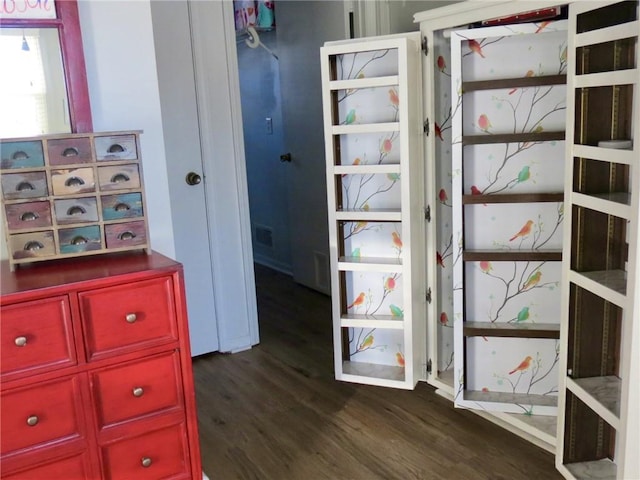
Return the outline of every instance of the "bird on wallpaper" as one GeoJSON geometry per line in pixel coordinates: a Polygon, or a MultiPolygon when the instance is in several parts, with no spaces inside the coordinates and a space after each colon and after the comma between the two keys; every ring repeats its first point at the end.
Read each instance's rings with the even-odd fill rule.
{"type": "Polygon", "coordinates": [[[394,231],[394,232],[391,233],[393,245],[400,251],[403,247],[403,243],[398,233],[394,231]]]}
{"type": "Polygon", "coordinates": [[[436,121],[435,123],[434,121],[435,129],[435,133],[438,138],[442,141],[444,141],[441,128],[436,121]]]}
{"type": "Polygon", "coordinates": [[[360,292],[360,293],[352,303],[348,306],[347,305],[347,310],[351,309],[351,308],[359,306],[363,304],[365,300],[365,294],[364,292],[360,292]]]}
{"type": "Polygon", "coordinates": [[[488,129],[492,126],[487,115],[485,114],[481,114],[478,118],[477,123],[478,127],[483,131],[488,134],[488,129]]]}
{"type": "Polygon", "coordinates": [[[360,247],[358,247],[354,249],[351,254],[351,257],[360,258],[361,256],[361,252],[360,247]]]}
{"type": "Polygon", "coordinates": [[[521,183],[526,181],[530,179],[530,167],[526,164],[519,172],[517,176],[517,183],[521,183]]]}
{"type": "Polygon", "coordinates": [[[403,317],[403,310],[399,307],[393,304],[392,304],[389,306],[392,317],[403,317]]]}
{"type": "Polygon", "coordinates": [[[394,182],[399,181],[400,179],[400,174],[398,173],[388,173],[387,176],[388,179],[394,182]]]}
{"type": "Polygon", "coordinates": [[[365,221],[360,221],[356,223],[354,228],[352,232],[352,235],[358,233],[364,229],[367,225],[367,222],[365,221]]]}
{"type": "Polygon", "coordinates": [[[399,104],[399,99],[397,91],[394,89],[389,89],[388,94],[389,92],[389,98],[392,105],[398,106],[399,104]]]}
{"type": "Polygon", "coordinates": [[[437,67],[440,72],[445,73],[446,63],[444,58],[441,54],[437,59],[437,67]]]}
{"type": "Polygon", "coordinates": [[[380,148],[380,152],[383,154],[388,154],[392,149],[393,144],[392,143],[391,139],[385,139],[382,143],[380,148]]]}
{"type": "Polygon", "coordinates": [[[515,319],[516,323],[523,322],[529,319],[530,316],[529,307],[523,307],[518,313],[515,319]]]}
{"type": "Polygon", "coordinates": [[[360,164],[361,162],[361,161],[360,157],[356,157],[352,163],[352,165],[356,166],[360,164]]]}
{"type": "MultiPolygon", "coordinates": [[[[528,70],[525,75],[525,78],[531,77],[534,75],[534,71],[532,70],[528,70]]],[[[507,93],[510,95],[511,95],[517,91],[518,89],[519,88],[514,88],[507,93]]]]}
{"type": "Polygon", "coordinates": [[[361,351],[365,350],[373,345],[374,339],[373,335],[369,334],[360,345],[358,349],[360,351],[361,351]]]}
{"type": "Polygon", "coordinates": [[[513,241],[517,238],[519,238],[527,236],[531,233],[532,227],[534,223],[532,220],[528,220],[524,226],[519,230],[519,232],[509,239],[509,241],[513,241]]]}
{"type": "Polygon", "coordinates": [[[487,274],[492,270],[492,266],[490,261],[480,261],[479,264],[479,266],[483,273],[487,274]]]}
{"type": "Polygon", "coordinates": [[[437,264],[443,268],[445,268],[445,267],[442,255],[437,250],[436,254],[437,264]]]}
{"type": "Polygon", "coordinates": [[[480,57],[485,58],[484,54],[483,54],[481,46],[476,40],[472,39],[468,41],[468,45],[471,51],[479,55],[480,57]]]}
{"type": "Polygon", "coordinates": [[[384,283],[384,289],[385,293],[388,293],[394,290],[396,286],[395,278],[391,276],[388,276],[384,283]]]}
{"type": "Polygon", "coordinates": [[[447,313],[443,311],[444,312],[441,312],[439,320],[441,325],[445,326],[448,325],[448,317],[447,313]]]}
{"type": "Polygon", "coordinates": [[[532,360],[532,356],[527,356],[518,366],[511,371],[510,370],[509,375],[519,371],[521,372],[528,369],[530,366],[532,360]]]}
{"type": "Polygon", "coordinates": [[[523,283],[522,289],[525,290],[532,288],[538,284],[541,278],[542,273],[538,270],[530,276],[524,284],[523,283]]]}
{"type": "Polygon", "coordinates": [[[401,352],[397,352],[396,355],[396,360],[398,365],[404,367],[405,365],[405,360],[404,356],[401,352]]]}
{"type": "MultiPolygon", "coordinates": [[[[482,192],[477,186],[473,185],[470,187],[471,195],[480,195],[484,194],[482,192]]],[[[488,205],[485,202],[484,206],[488,205]]]]}
{"type": "Polygon", "coordinates": [[[438,195],[440,203],[446,204],[447,200],[448,200],[448,196],[445,189],[443,188],[441,188],[438,195]]]}
{"type": "Polygon", "coordinates": [[[355,122],[356,116],[355,109],[350,109],[347,114],[343,123],[347,125],[351,124],[355,122]]]}

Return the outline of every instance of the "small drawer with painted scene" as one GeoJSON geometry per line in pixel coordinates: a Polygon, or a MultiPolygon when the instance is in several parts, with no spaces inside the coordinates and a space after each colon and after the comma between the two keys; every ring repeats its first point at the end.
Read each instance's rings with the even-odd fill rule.
{"type": "Polygon", "coordinates": [[[143,245],[147,243],[146,225],[144,221],[136,221],[132,222],[105,225],[105,236],[107,248],[119,248],[143,245]]]}
{"type": "Polygon", "coordinates": [[[136,135],[113,135],[111,136],[95,136],[94,141],[97,161],[106,161],[133,160],[138,159],[136,135]]]}
{"type": "Polygon", "coordinates": [[[70,195],[95,192],[95,181],[93,168],[87,167],[79,168],[52,170],[51,175],[52,190],[54,195],[70,195]]]}
{"type": "Polygon", "coordinates": [[[5,169],[35,168],[44,166],[44,157],[42,141],[38,140],[32,141],[20,141],[0,142],[0,168],[5,169]]]}
{"type": "Polygon", "coordinates": [[[78,253],[102,249],[101,234],[101,228],[97,225],[85,226],[58,230],[60,250],[60,254],[78,253]]]}
{"type": "Polygon", "coordinates": [[[91,141],[89,137],[72,137],[70,138],[52,139],[47,142],[48,160],[50,165],[55,166],[89,163],[93,162],[92,147],[91,141]]]}
{"type": "Polygon", "coordinates": [[[141,187],[139,169],[137,164],[125,164],[123,165],[107,166],[98,168],[98,181],[101,191],[109,191],[131,189],[136,189],[141,187]]]}
{"type": "Polygon", "coordinates": [[[65,225],[78,223],[97,222],[99,219],[97,201],[95,197],[86,197],[82,198],[62,199],[54,199],[54,208],[56,220],[58,224],[65,225]]]}
{"type": "Polygon", "coordinates": [[[52,230],[46,230],[48,231],[33,232],[9,235],[9,245],[11,257],[16,260],[34,258],[50,257],[56,254],[54,235],[52,230]]]}
{"type": "Polygon", "coordinates": [[[101,197],[102,209],[102,216],[105,221],[131,218],[142,217],[144,212],[141,193],[125,193],[127,194],[111,195],[106,195],[101,197]]]}
{"type": "Polygon", "coordinates": [[[3,196],[4,200],[13,200],[33,198],[44,197],[48,196],[49,192],[47,182],[46,173],[42,171],[31,172],[3,174],[1,180],[3,196]]]}
{"type": "Polygon", "coordinates": [[[5,205],[5,211],[7,223],[9,230],[35,229],[36,228],[48,227],[52,225],[51,209],[49,201],[37,201],[33,202],[25,202],[5,205]]]}

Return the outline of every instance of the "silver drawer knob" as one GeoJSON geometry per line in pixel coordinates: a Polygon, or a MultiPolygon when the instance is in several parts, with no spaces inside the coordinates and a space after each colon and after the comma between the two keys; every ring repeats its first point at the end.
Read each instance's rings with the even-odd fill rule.
{"type": "Polygon", "coordinates": [[[137,387],[133,388],[132,392],[135,397],[141,397],[144,393],[144,391],[142,387],[137,387]]]}
{"type": "Polygon", "coordinates": [[[38,425],[39,419],[36,415],[32,415],[27,418],[27,425],[32,426],[38,425]]]}
{"type": "Polygon", "coordinates": [[[147,457],[143,457],[141,460],[141,465],[145,468],[147,468],[151,466],[152,462],[151,458],[147,457]]]}
{"type": "Polygon", "coordinates": [[[136,322],[137,318],[137,315],[134,313],[128,313],[125,318],[128,323],[132,323],[136,322]]]}
{"type": "Polygon", "coordinates": [[[20,337],[16,337],[14,341],[15,345],[19,347],[22,347],[27,345],[27,338],[24,336],[18,336],[20,337]]]}

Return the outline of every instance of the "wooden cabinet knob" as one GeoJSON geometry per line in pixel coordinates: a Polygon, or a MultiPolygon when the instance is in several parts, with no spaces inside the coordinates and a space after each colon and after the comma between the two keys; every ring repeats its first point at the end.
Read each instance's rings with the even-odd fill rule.
{"type": "Polygon", "coordinates": [[[145,468],[147,468],[151,466],[152,462],[151,458],[147,457],[143,457],[141,460],[141,465],[145,468]]]}
{"type": "Polygon", "coordinates": [[[24,336],[18,336],[20,337],[16,337],[14,341],[15,345],[19,347],[22,347],[27,345],[27,338],[24,336]]]}
{"type": "Polygon", "coordinates": [[[137,315],[134,313],[128,313],[125,318],[128,323],[132,323],[136,322],[137,318],[137,315]]]}
{"type": "Polygon", "coordinates": [[[144,393],[144,391],[142,387],[137,387],[133,388],[132,392],[135,397],[141,397],[144,393]]]}
{"type": "Polygon", "coordinates": [[[38,425],[39,419],[36,415],[32,415],[27,418],[27,425],[32,426],[38,425]]]}

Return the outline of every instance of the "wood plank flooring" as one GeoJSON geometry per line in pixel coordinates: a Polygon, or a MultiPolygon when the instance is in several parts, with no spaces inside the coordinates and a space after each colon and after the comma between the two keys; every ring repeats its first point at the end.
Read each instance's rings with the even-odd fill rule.
{"type": "Polygon", "coordinates": [[[293,283],[289,277],[256,264],[256,275],[261,343],[251,350],[235,354],[211,354],[194,359],[194,371],[204,472],[213,480],[252,479],[304,480],[341,479],[419,479],[524,480],[561,478],[555,469],[552,455],[470,412],[453,408],[451,402],[435,394],[433,388],[421,381],[413,392],[337,382],[333,376],[332,336],[329,298],[293,283]]]}

